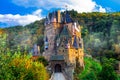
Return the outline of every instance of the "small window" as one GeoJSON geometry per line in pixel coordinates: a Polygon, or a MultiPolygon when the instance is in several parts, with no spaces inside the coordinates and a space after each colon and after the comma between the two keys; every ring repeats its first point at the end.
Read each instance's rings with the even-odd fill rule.
{"type": "Polygon", "coordinates": [[[58,51],[61,52],[61,50],[58,51]]]}
{"type": "Polygon", "coordinates": [[[80,42],[79,44],[80,48],[82,48],[82,44],[80,42]]]}

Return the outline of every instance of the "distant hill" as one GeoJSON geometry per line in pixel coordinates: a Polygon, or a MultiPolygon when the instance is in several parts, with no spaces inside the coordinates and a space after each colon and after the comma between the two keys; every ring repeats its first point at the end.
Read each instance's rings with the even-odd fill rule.
{"type": "Polygon", "coordinates": [[[39,44],[37,45],[41,46],[41,51],[43,51],[43,42],[44,28],[44,18],[43,20],[37,21],[35,21],[35,22],[25,26],[16,26],[5,28],[4,29],[7,34],[7,47],[14,51],[15,50],[19,47],[24,51],[25,50],[29,51],[33,48],[33,44],[39,44]]]}

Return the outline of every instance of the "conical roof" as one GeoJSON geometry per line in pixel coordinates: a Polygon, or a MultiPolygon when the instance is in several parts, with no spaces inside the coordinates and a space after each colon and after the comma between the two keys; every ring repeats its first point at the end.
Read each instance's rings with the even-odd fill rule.
{"type": "Polygon", "coordinates": [[[48,42],[48,39],[46,35],[45,40],[45,42],[48,42]]]}
{"type": "Polygon", "coordinates": [[[78,48],[79,46],[78,45],[76,35],[74,38],[73,46],[74,48],[78,48]]]}
{"type": "Polygon", "coordinates": [[[64,20],[66,24],[67,23],[72,23],[73,21],[68,12],[69,11],[66,11],[64,20]]]}

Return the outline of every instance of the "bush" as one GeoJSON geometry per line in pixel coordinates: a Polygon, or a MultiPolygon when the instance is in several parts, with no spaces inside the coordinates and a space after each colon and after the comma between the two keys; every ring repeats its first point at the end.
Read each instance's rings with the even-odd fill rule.
{"type": "Polygon", "coordinates": [[[86,58],[84,59],[85,63],[85,68],[84,68],[82,72],[81,70],[81,73],[79,75],[79,79],[82,80],[98,80],[98,76],[101,71],[102,67],[99,62],[96,61],[91,58],[86,58]]]}
{"type": "Polygon", "coordinates": [[[30,56],[25,56],[27,55],[21,56],[23,55],[14,54],[13,56],[9,55],[3,55],[3,53],[0,57],[0,80],[48,80],[48,75],[46,71],[44,66],[42,66],[44,65],[38,62],[33,62],[30,58],[30,56]]]}
{"type": "Polygon", "coordinates": [[[47,66],[48,65],[48,61],[43,57],[42,56],[38,58],[38,61],[42,63],[43,63],[44,66],[47,66]]]}
{"type": "Polygon", "coordinates": [[[118,78],[118,76],[114,69],[114,66],[113,68],[115,61],[115,59],[109,58],[111,59],[104,58],[104,60],[102,61],[104,61],[102,65],[102,71],[100,73],[100,80],[117,80],[118,78]]]}

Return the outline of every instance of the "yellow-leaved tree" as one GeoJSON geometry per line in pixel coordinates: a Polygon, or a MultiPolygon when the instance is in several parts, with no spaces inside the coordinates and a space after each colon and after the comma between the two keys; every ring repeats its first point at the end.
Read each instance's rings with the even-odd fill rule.
{"type": "Polygon", "coordinates": [[[0,57],[0,67],[1,65],[0,74],[0,80],[48,80],[49,77],[47,72],[45,68],[42,63],[36,61],[35,63],[31,58],[31,56],[22,55],[15,53],[17,54],[11,55],[12,54],[6,55],[2,54],[0,57]]]}

